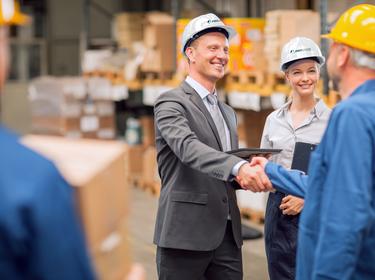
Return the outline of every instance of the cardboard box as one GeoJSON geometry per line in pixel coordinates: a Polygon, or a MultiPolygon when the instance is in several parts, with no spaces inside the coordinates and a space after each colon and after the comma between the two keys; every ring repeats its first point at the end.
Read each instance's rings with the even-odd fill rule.
{"type": "Polygon", "coordinates": [[[77,206],[89,247],[100,279],[123,279],[129,269],[130,261],[129,247],[126,241],[127,232],[124,223],[128,208],[128,187],[126,179],[125,160],[125,155],[127,151],[127,146],[119,142],[111,141],[87,140],[73,140],[60,137],[28,135],[22,139],[23,143],[53,161],[67,181],[74,187],[77,206]]]}
{"type": "Polygon", "coordinates": [[[156,148],[154,147],[149,147],[144,151],[143,158],[143,164],[142,183],[144,188],[152,193],[156,195],[160,195],[161,182],[158,171],[157,158],[156,160],[157,155],[156,148]]]}
{"type": "Polygon", "coordinates": [[[100,242],[110,233],[117,228],[120,221],[125,215],[127,211],[128,187],[125,177],[125,155],[127,150],[127,146],[119,142],[113,141],[105,141],[82,139],[67,139],[62,137],[30,135],[23,138],[22,142],[31,148],[39,152],[54,162],[68,182],[74,187],[79,210],[88,242],[92,246],[100,242]]]}
{"type": "Polygon", "coordinates": [[[145,21],[145,27],[143,40],[147,49],[145,57],[141,67],[141,70],[145,72],[172,72],[174,69],[175,60],[171,55],[175,46],[173,32],[174,34],[174,21],[173,17],[167,14],[158,12],[151,12],[146,14],[145,21]]]}
{"type": "Polygon", "coordinates": [[[125,12],[121,13],[115,15],[113,20],[112,29],[113,37],[118,43],[121,48],[131,48],[133,42],[138,41],[142,41],[143,37],[143,31],[144,13],[131,13],[125,12]]]}
{"type": "Polygon", "coordinates": [[[274,10],[266,13],[265,40],[265,44],[264,48],[266,57],[268,61],[268,73],[280,73],[279,65],[281,50],[285,43],[286,43],[294,37],[299,36],[307,37],[319,44],[320,40],[320,21],[319,14],[310,10],[274,10]]]}
{"type": "Polygon", "coordinates": [[[142,129],[142,144],[146,147],[155,145],[155,135],[154,120],[153,116],[142,116],[140,119],[140,121],[142,129]]]}
{"type": "Polygon", "coordinates": [[[144,72],[154,72],[159,73],[172,72],[174,68],[174,61],[173,56],[171,56],[172,51],[173,49],[169,47],[165,47],[167,48],[154,49],[150,49],[152,48],[147,49],[145,55],[143,62],[141,65],[141,70],[144,72]]]}
{"type": "Polygon", "coordinates": [[[129,178],[131,177],[135,177],[139,178],[142,176],[143,168],[143,154],[145,149],[143,145],[136,145],[132,146],[128,146],[126,157],[126,174],[128,174],[129,178]]]}
{"type": "Polygon", "coordinates": [[[130,254],[130,248],[127,239],[127,230],[126,225],[122,222],[120,222],[117,229],[109,234],[102,242],[95,247],[93,253],[96,270],[99,277],[99,279],[106,280],[125,279],[125,275],[129,272],[131,261],[130,254]]]}

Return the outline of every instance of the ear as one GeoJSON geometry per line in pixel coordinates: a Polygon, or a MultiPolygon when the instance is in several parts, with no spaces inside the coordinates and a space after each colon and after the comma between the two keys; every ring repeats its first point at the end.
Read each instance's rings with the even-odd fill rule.
{"type": "Polygon", "coordinates": [[[187,57],[191,63],[195,63],[195,59],[194,56],[195,58],[194,48],[190,47],[187,47],[185,51],[185,53],[187,57]]]}
{"type": "Polygon", "coordinates": [[[284,73],[286,81],[290,84],[290,82],[289,71],[285,71],[284,73]]]}
{"type": "Polygon", "coordinates": [[[340,45],[339,48],[339,53],[337,59],[337,63],[338,67],[342,67],[347,64],[350,58],[350,51],[349,47],[348,47],[344,45],[340,45]]]}

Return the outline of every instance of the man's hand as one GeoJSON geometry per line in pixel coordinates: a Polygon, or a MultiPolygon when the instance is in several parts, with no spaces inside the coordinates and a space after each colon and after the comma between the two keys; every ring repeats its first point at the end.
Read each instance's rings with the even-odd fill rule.
{"type": "Polygon", "coordinates": [[[288,195],[282,199],[282,201],[279,207],[284,215],[295,215],[299,214],[302,210],[304,205],[304,199],[290,195],[288,195]]]}
{"type": "Polygon", "coordinates": [[[253,158],[260,157],[266,158],[268,160],[272,157],[272,153],[266,153],[262,154],[255,154],[250,156],[248,160],[250,162],[251,162],[253,158]]]}
{"type": "Polygon", "coordinates": [[[238,175],[236,178],[237,181],[243,189],[252,190],[250,191],[257,192],[261,192],[273,190],[272,185],[269,179],[265,173],[263,168],[259,165],[255,166],[250,166],[250,164],[246,163],[241,166],[239,170],[238,175]]]}
{"type": "Polygon", "coordinates": [[[254,166],[258,165],[262,167],[264,170],[267,163],[268,163],[268,159],[264,157],[254,157],[251,159],[250,166],[254,166]]]}

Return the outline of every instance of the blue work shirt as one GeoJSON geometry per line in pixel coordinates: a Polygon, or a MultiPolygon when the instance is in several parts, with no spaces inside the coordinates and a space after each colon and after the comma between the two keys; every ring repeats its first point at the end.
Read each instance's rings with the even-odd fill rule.
{"type": "Polygon", "coordinates": [[[16,136],[0,126],[0,279],[95,279],[80,226],[74,209],[73,190],[65,181],[51,162],[20,144],[16,136]]]}
{"type": "Polygon", "coordinates": [[[277,190],[306,198],[299,226],[297,261],[297,280],[333,279],[342,280],[348,279],[369,280],[375,279],[375,80],[369,80],[357,88],[350,97],[338,104],[332,112],[327,129],[318,148],[312,153],[309,169],[309,176],[304,175],[297,171],[288,171],[276,164],[270,162],[266,166],[266,172],[277,190]]]}

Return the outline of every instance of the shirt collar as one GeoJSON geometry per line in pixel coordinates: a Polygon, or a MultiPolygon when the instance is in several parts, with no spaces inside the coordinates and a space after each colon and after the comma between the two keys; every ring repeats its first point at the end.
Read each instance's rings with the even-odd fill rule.
{"type": "MultiPolygon", "coordinates": [[[[327,108],[326,104],[319,98],[317,98],[318,101],[310,113],[319,119],[324,112],[327,108]]],[[[277,117],[281,117],[288,112],[289,107],[292,102],[292,99],[289,99],[279,110],[277,114],[277,117]]]]}
{"type": "Polygon", "coordinates": [[[289,107],[292,102],[292,99],[289,98],[287,102],[279,108],[277,113],[277,117],[281,117],[285,114],[287,113],[289,107]]]}
{"type": "Polygon", "coordinates": [[[349,97],[355,95],[360,94],[362,92],[374,92],[375,86],[375,79],[370,79],[372,80],[368,80],[356,88],[353,92],[349,97]]]}
{"type": "MultiPolygon", "coordinates": [[[[189,76],[187,76],[185,80],[185,82],[189,84],[199,95],[202,99],[202,100],[205,99],[208,94],[210,94],[210,92],[199,83],[191,77],[189,76]]],[[[216,94],[216,89],[214,92],[215,96],[216,94]]]]}

